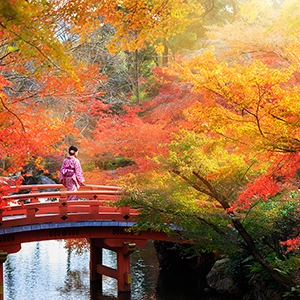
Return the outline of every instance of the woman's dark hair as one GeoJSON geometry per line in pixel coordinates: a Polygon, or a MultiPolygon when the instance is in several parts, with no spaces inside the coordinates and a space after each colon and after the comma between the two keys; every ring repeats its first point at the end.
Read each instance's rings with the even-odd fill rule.
{"type": "Polygon", "coordinates": [[[70,146],[69,149],[69,151],[68,151],[70,155],[74,155],[78,150],[75,146],[70,146]]]}

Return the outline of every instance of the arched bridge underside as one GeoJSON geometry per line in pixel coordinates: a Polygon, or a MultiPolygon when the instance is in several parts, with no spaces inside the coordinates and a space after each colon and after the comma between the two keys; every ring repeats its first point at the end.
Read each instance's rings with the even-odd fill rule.
{"type": "Polygon", "coordinates": [[[148,240],[167,240],[166,233],[150,231],[138,232],[129,229],[134,225],[138,212],[134,209],[127,207],[118,208],[114,203],[124,195],[119,187],[91,185],[83,187],[78,192],[69,192],[61,185],[34,185],[18,187],[22,194],[14,194],[2,197],[1,201],[8,204],[2,208],[0,215],[0,300],[4,299],[3,292],[3,264],[8,254],[20,251],[22,243],[37,241],[76,238],[86,238],[90,243],[90,281],[102,287],[102,274],[117,279],[119,292],[129,292],[131,283],[130,264],[130,254],[138,247],[143,247],[148,240]],[[102,248],[104,248],[117,252],[117,269],[108,268],[102,264],[102,248]],[[68,200],[69,195],[77,195],[79,200],[68,200]]]}
{"type": "Polygon", "coordinates": [[[124,243],[134,243],[138,247],[142,247],[146,245],[147,240],[166,240],[167,236],[165,233],[152,231],[134,232],[136,231],[130,229],[134,224],[134,222],[101,221],[100,221],[88,220],[89,221],[84,221],[57,223],[46,223],[29,225],[25,225],[8,228],[0,229],[0,249],[8,254],[18,252],[21,248],[22,243],[51,240],[57,240],[73,238],[74,239],[80,238],[93,239],[103,239],[105,243],[108,247],[120,247],[124,245],[124,243]]]}

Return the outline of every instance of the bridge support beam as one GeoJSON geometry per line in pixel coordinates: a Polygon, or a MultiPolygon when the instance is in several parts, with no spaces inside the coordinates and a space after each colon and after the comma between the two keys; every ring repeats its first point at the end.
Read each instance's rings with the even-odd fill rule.
{"type": "Polygon", "coordinates": [[[102,293],[102,274],[97,273],[97,266],[98,264],[102,264],[102,248],[97,247],[97,239],[94,238],[90,239],[90,287],[92,299],[98,299],[97,294],[100,290],[102,293]]]}
{"type": "MultiPolygon", "coordinates": [[[[98,293],[100,288],[102,291],[102,275],[108,276],[116,279],[118,284],[118,293],[130,293],[131,287],[132,277],[130,271],[130,254],[133,253],[136,248],[136,243],[126,242],[119,240],[115,245],[111,246],[107,245],[104,239],[90,239],[90,247],[91,251],[90,256],[90,273],[91,287],[95,288],[95,284],[98,288],[98,293]],[[103,265],[102,258],[102,249],[107,249],[116,252],[117,256],[117,270],[103,265]]],[[[95,291],[91,290],[94,295],[95,291]]]]}
{"type": "Polygon", "coordinates": [[[7,258],[8,253],[2,250],[0,250],[0,300],[4,300],[4,274],[3,265],[7,258]]]}

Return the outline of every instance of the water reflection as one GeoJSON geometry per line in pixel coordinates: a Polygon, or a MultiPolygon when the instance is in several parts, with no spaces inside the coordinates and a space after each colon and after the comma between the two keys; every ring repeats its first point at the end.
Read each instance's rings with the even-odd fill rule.
{"type": "Polygon", "coordinates": [[[66,250],[67,254],[66,274],[63,286],[57,288],[57,289],[62,297],[69,294],[76,295],[80,290],[80,294],[88,295],[89,293],[89,287],[88,287],[83,283],[82,278],[87,277],[89,277],[89,270],[85,269],[81,270],[72,270],[71,260],[72,254],[70,250],[66,250]]]}
{"type": "MultiPolygon", "coordinates": [[[[63,241],[44,241],[46,242],[28,243],[22,245],[22,249],[17,253],[9,255],[7,260],[4,265],[4,300],[76,300],[176,300],[192,300],[200,299],[204,300],[208,298],[176,292],[175,294],[170,291],[156,291],[156,285],[159,279],[158,262],[153,245],[150,241],[145,248],[137,249],[131,256],[132,289],[131,294],[118,294],[117,289],[117,280],[103,276],[102,291],[93,289],[92,294],[90,289],[89,266],[89,253],[78,255],[65,249],[63,241]]],[[[103,262],[107,267],[116,268],[116,255],[113,251],[103,250],[103,262]]]]}
{"type": "Polygon", "coordinates": [[[26,300],[55,299],[60,300],[67,299],[90,299],[89,294],[89,276],[88,263],[89,259],[87,254],[80,256],[69,255],[73,256],[68,258],[68,251],[63,248],[63,242],[53,241],[46,241],[48,242],[30,243],[22,244],[22,249],[17,253],[9,255],[4,267],[4,300],[26,300]]]}

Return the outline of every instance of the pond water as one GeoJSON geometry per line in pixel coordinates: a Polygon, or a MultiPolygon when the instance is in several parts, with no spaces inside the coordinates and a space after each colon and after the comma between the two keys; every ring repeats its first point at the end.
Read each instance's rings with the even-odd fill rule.
{"type": "MultiPolygon", "coordinates": [[[[113,300],[117,299],[144,300],[205,300],[212,299],[216,300],[222,298],[210,298],[206,296],[194,294],[190,294],[189,291],[179,292],[176,287],[172,290],[156,290],[159,274],[159,267],[155,251],[152,242],[148,242],[146,247],[138,249],[131,255],[131,264],[132,282],[130,295],[118,295],[116,280],[103,275],[103,284],[102,293],[95,294],[90,292],[89,269],[89,253],[85,253],[80,255],[71,252],[64,248],[64,241],[45,241],[22,244],[22,249],[17,253],[9,255],[4,265],[4,300],[113,300]]],[[[104,250],[103,255],[103,263],[107,266],[116,268],[116,256],[114,252],[104,250]]]]}

